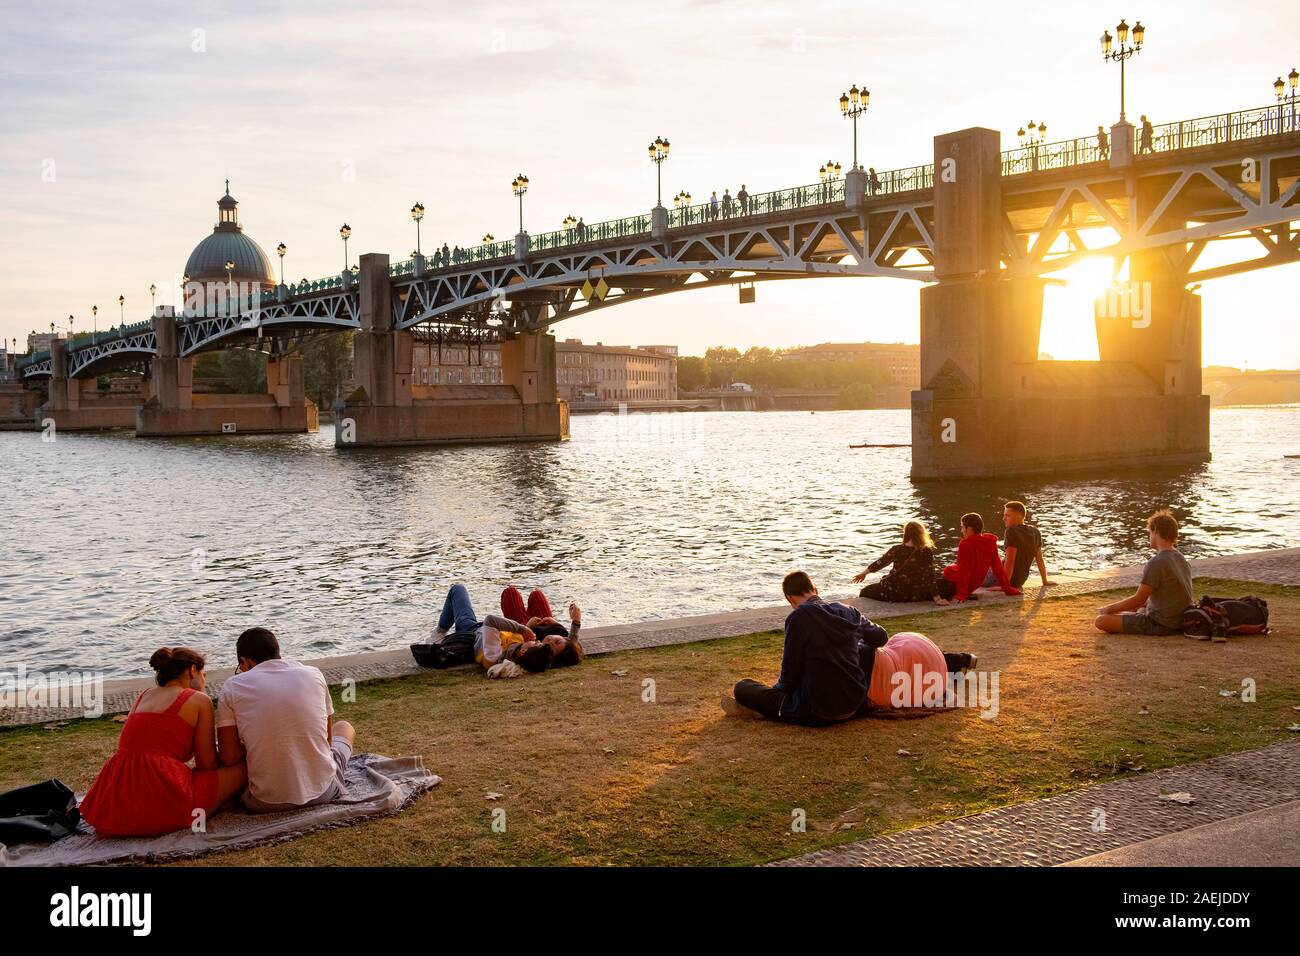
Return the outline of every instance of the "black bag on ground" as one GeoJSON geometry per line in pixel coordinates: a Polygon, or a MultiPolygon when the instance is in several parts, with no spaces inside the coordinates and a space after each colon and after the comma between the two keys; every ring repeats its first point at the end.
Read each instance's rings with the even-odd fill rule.
{"type": "Polygon", "coordinates": [[[416,643],[409,646],[417,666],[444,669],[471,662],[473,658],[475,637],[473,633],[445,635],[441,643],[416,643]]]}
{"type": "Polygon", "coordinates": [[[81,818],[74,793],[58,779],[51,779],[41,783],[20,788],[0,794],[0,844],[12,845],[37,842],[48,843],[66,836],[75,830],[81,818]]]}
{"type": "Polygon", "coordinates": [[[1255,596],[1232,598],[1203,596],[1199,604],[1184,611],[1182,624],[1184,633],[1193,636],[1225,637],[1243,635],[1268,634],[1268,602],[1255,596]]]}

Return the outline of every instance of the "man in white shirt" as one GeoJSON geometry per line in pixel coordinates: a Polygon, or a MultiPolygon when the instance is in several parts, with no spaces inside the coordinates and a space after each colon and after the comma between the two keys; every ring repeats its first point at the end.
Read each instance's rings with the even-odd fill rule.
{"type": "Polygon", "coordinates": [[[316,667],[281,659],[278,642],[272,632],[264,628],[252,628],[241,634],[236,644],[240,671],[225,682],[221,690],[216,719],[220,759],[224,766],[247,761],[248,784],[241,801],[250,812],[273,812],[332,802],[343,793],[345,770],[354,745],[355,731],[350,722],[333,720],[333,708],[326,680],[316,667]]]}

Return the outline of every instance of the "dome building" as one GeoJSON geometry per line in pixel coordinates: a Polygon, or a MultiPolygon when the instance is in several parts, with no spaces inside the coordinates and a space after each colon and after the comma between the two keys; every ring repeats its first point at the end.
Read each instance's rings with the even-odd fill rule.
{"type": "Polygon", "coordinates": [[[230,195],[228,179],[225,194],[218,200],[219,218],[212,234],[201,241],[190,254],[185,267],[185,275],[190,283],[209,283],[218,282],[224,286],[229,279],[245,290],[269,291],[276,286],[275,272],[270,258],[254,240],[245,234],[237,219],[237,200],[230,195]],[[233,268],[228,274],[226,264],[233,261],[233,268]]]}

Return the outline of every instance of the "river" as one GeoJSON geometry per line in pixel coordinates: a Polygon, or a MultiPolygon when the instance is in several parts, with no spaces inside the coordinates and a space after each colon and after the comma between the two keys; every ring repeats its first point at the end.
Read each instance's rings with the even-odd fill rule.
{"type": "Polygon", "coordinates": [[[850,593],[850,577],[897,540],[902,523],[916,516],[927,522],[949,561],[961,512],[976,509],[1000,533],[1002,500],[1022,497],[1045,538],[1048,570],[1096,569],[1145,559],[1144,518],[1155,506],[1172,505],[1183,523],[1183,552],[1203,556],[1300,544],[1300,460],[1283,458],[1300,452],[1300,406],[1214,409],[1211,415],[1214,460],[1202,466],[1076,478],[1036,478],[915,485],[908,479],[909,449],[848,449],[849,443],[909,441],[908,411],[705,413],[573,416],[571,440],[565,443],[336,452],[328,425],[315,435],[138,441],[128,434],[62,435],[48,444],[36,433],[0,433],[0,468],[6,519],[0,557],[0,669],[95,669],[112,678],[146,673],[149,654],[160,644],[196,645],[220,665],[233,664],[235,636],[256,623],[276,630],[287,655],[310,657],[404,646],[428,630],[449,583],[465,581],[481,615],[493,607],[506,583],[545,587],[557,611],[571,598],[581,601],[591,626],[697,614],[778,602],[780,577],[792,567],[805,567],[829,594],[850,593]]]}

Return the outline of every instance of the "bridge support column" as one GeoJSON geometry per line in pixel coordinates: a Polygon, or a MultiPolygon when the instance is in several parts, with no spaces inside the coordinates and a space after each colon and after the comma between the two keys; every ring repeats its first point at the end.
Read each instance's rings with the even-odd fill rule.
{"type": "Polygon", "coordinates": [[[135,422],[135,404],[132,398],[100,396],[95,378],[77,378],[68,376],[67,340],[55,339],[50,345],[52,372],[46,404],[37,409],[34,416],[38,425],[48,420],[53,420],[56,431],[86,431],[131,428],[135,422]]]}
{"type": "Polygon", "coordinates": [[[193,394],[193,357],[179,355],[176,321],[172,315],[158,314],[153,319],[157,351],[152,361],[150,396],[136,411],[134,423],[138,437],[199,436],[230,434],[300,433],[318,430],[317,406],[305,400],[301,357],[296,355],[268,359],[266,395],[193,394]]]}
{"type": "Polygon", "coordinates": [[[921,291],[921,388],[912,395],[912,477],[921,480],[1091,470],[1204,460],[1208,447],[1208,399],[1200,395],[1199,308],[1174,280],[1151,284],[1150,324],[1139,328],[1098,325],[1101,362],[1038,361],[1043,281],[1032,277],[1002,277],[1000,262],[1002,211],[998,133],[974,129],[935,138],[935,261],[938,283],[921,291]]]}
{"type": "Polygon", "coordinates": [[[503,384],[416,386],[412,383],[413,332],[394,328],[388,256],[368,253],[360,258],[360,328],[354,340],[354,389],[336,407],[336,446],[340,448],[480,442],[507,442],[566,439],[568,435],[568,405],[556,397],[554,336],[540,332],[523,332],[502,343],[503,384]]]}

